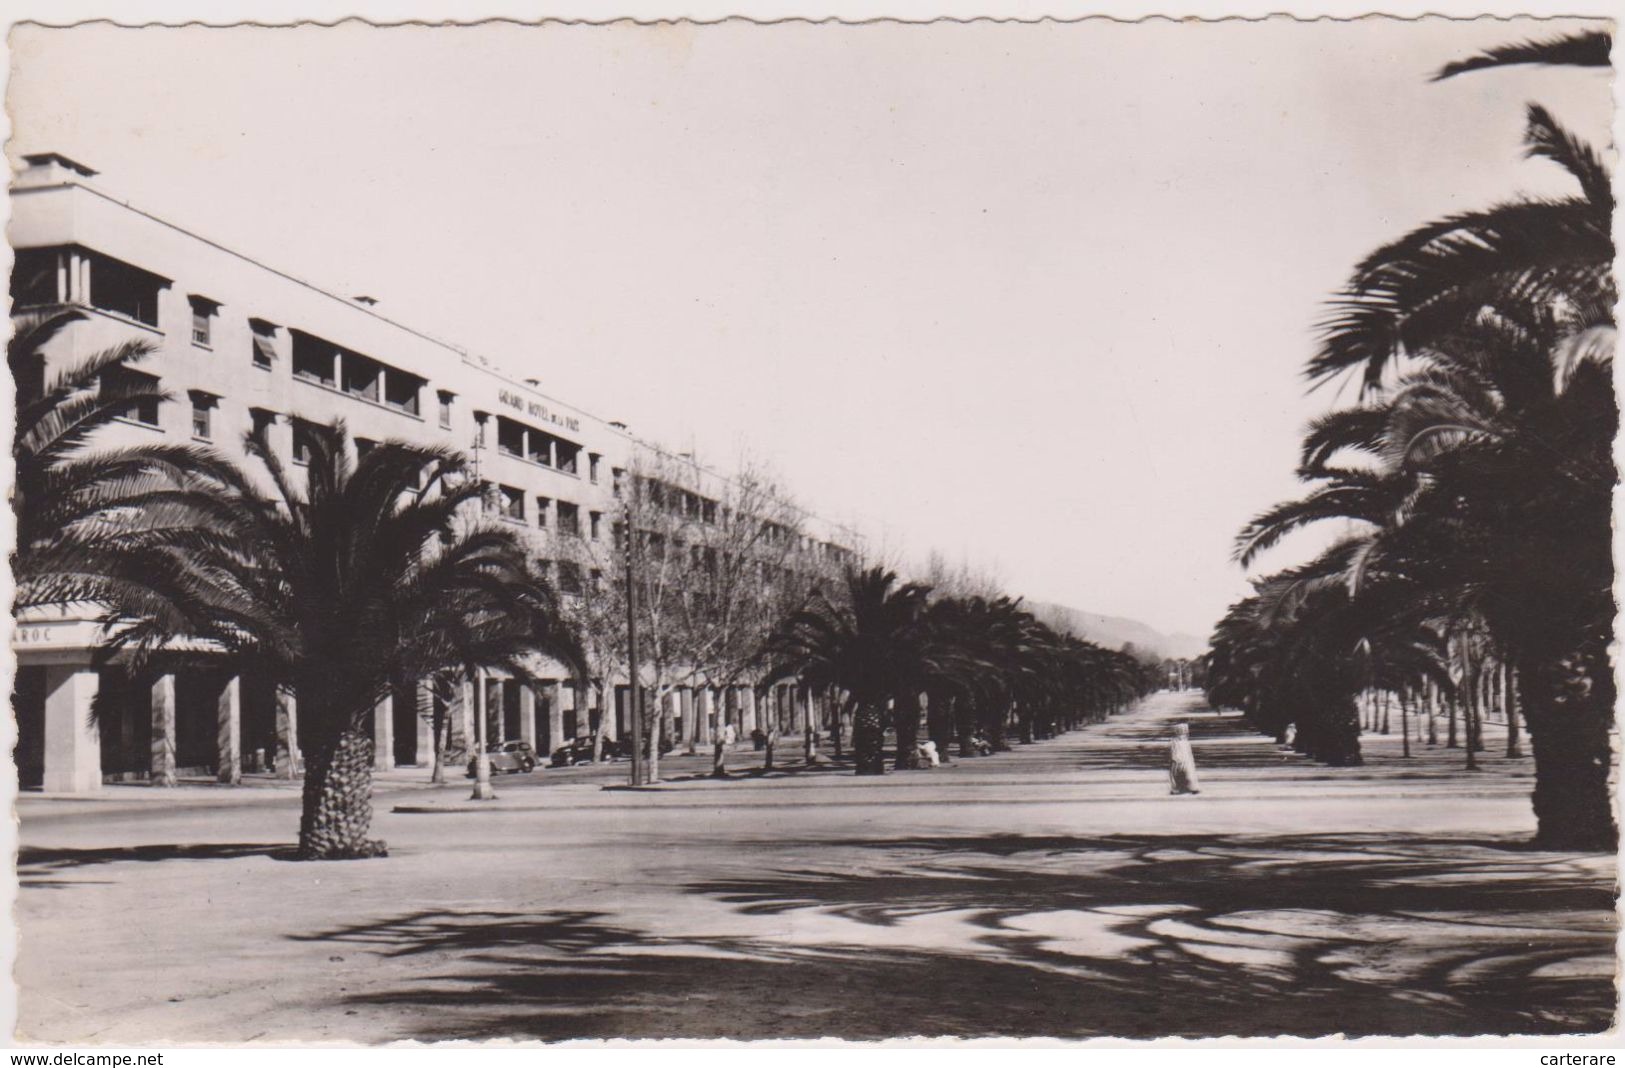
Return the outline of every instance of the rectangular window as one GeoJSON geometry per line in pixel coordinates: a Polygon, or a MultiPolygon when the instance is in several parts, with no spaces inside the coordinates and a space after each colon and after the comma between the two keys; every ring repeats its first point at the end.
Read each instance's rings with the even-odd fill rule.
{"type": "Polygon", "coordinates": [[[591,483],[596,484],[599,482],[599,472],[601,456],[595,453],[589,453],[589,478],[591,483]]]}
{"type": "Polygon", "coordinates": [[[27,249],[16,251],[11,280],[11,294],[16,308],[64,303],[67,299],[65,291],[67,251],[58,249],[27,249]]]}
{"type": "Polygon", "coordinates": [[[567,536],[579,537],[581,533],[580,524],[579,506],[570,502],[559,501],[557,505],[557,522],[559,531],[567,536]]]}
{"type": "Polygon", "coordinates": [[[343,352],[341,359],[343,382],[343,390],[350,395],[373,401],[380,401],[380,390],[381,368],[377,362],[357,354],[343,352]]]}
{"type": "Polygon", "coordinates": [[[313,460],[315,448],[315,429],[310,424],[300,420],[294,420],[292,429],[293,463],[300,465],[309,465],[313,460]]]}
{"type": "Polygon", "coordinates": [[[625,474],[624,469],[618,468],[612,468],[612,489],[613,495],[616,499],[620,499],[623,495],[623,486],[625,474]]]}
{"type": "Polygon", "coordinates": [[[276,349],[275,336],[278,329],[276,325],[262,320],[250,318],[249,322],[251,333],[252,347],[251,356],[253,367],[270,370],[276,358],[276,349]]]}
{"type": "Polygon", "coordinates": [[[197,439],[208,440],[212,439],[212,412],[217,402],[217,398],[210,394],[200,391],[191,391],[191,421],[192,435],[197,439]]]}
{"type": "Polygon", "coordinates": [[[525,520],[525,494],[523,490],[503,485],[500,489],[501,499],[501,513],[506,518],[522,522],[525,520]]]}
{"type": "Polygon", "coordinates": [[[560,471],[572,474],[578,473],[577,458],[581,447],[561,439],[554,439],[556,454],[556,467],[560,471]]]}
{"type": "Polygon", "coordinates": [[[528,439],[528,459],[543,466],[553,466],[552,440],[551,436],[531,428],[528,439]]]}
{"type": "Polygon", "coordinates": [[[519,457],[524,455],[525,443],[525,427],[508,419],[498,417],[497,446],[499,453],[510,456],[519,457]]]}
{"type": "Polygon", "coordinates": [[[159,323],[158,298],[167,281],[144,270],[101,255],[93,255],[91,261],[89,305],[156,328],[159,323]]]}
{"type": "Polygon", "coordinates": [[[561,593],[571,596],[579,596],[583,593],[582,582],[582,574],[580,565],[572,561],[561,560],[557,562],[558,586],[561,593]]]}
{"type": "Polygon", "coordinates": [[[148,426],[156,427],[160,426],[158,389],[160,380],[155,376],[120,367],[104,373],[101,380],[103,393],[116,393],[131,399],[121,412],[121,417],[148,426]]]}
{"type": "Polygon", "coordinates": [[[311,335],[295,330],[292,334],[292,369],[294,376],[332,387],[337,385],[335,376],[338,350],[334,346],[311,335]]]}
{"type": "Polygon", "coordinates": [[[438,393],[439,411],[439,426],[445,429],[450,429],[452,425],[452,411],[455,394],[441,389],[438,393]]]}
{"type": "Polygon", "coordinates": [[[252,431],[256,437],[262,437],[268,434],[270,428],[274,425],[277,418],[277,413],[268,409],[257,407],[250,407],[249,411],[252,431]]]}
{"type": "Polygon", "coordinates": [[[390,366],[384,376],[384,403],[388,406],[413,415],[418,415],[420,411],[420,394],[425,380],[390,366]]]}
{"type": "Polygon", "coordinates": [[[545,529],[548,525],[548,518],[551,502],[550,498],[543,496],[536,497],[536,523],[537,527],[545,529]]]}
{"type": "Polygon", "coordinates": [[[192,318],[191,328],[192,344],[209,349],[212,344],[212,327],[217,312],[220,305],[216,302],[193,294],[189,299],[192,318]]]}
{"type": "Polygon", "coordinates": [[[590,531],[590,536],[592,540],[600,540],[603,514],[595,511],[589,513],[590,531]]]}

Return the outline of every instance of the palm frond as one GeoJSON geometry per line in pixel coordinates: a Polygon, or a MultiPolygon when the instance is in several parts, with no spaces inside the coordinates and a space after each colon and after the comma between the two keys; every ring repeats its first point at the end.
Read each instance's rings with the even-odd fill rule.
{"type": "Polygon", "coordinates": [[[1540,41],[1528,41],[1497,47],[1448,64],[1435,75],[1433,80],[1443,80],[1463,73],[1512,65],[1528,65],[1606,67],[1611,65],[1611,33],[1600,30],[1578,32],[1540,41]]]}

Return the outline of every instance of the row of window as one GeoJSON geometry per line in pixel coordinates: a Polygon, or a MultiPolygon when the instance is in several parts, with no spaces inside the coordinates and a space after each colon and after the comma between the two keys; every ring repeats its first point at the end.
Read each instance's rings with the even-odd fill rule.
{"type": "MultiPolygon", "coordinates": [[[[78,305],[103,311],[160,330],[160,294],[172,283],[163,277],[105,255],[77,247],[20,250],[15,257],[11,283],[14,305],[19,309],[35,306],[78,305]]],[[[416,416],[420,415],[421,395],[425,379],[306,332],[289,328],[293,376],[416,416]]],[[[189,294],[191,343],[212,352],[222,304],[206,295],[189,294]]],[[[254,367],[269,371],[277,360],[279,325],[251,316],[249,358],[254,367]]],[[[453,393],[440,391],[440,426],[450,428],[453,393]]]]}
{"type": "Polygon", "coordinates": [[[300,330],[289,330],[292,340],[292,372],[295,377],[341,391],[351,396],[399,410],[415,416],[420,413],[420,393],[426,382],[421,378],[300,330]]]}
{"type": "MultiPolygon", "coordinates": [[[[171,284],[166,278],[99,253],[76,247],[19,250],[13,263],[12,292],[17,307],[74,303],[102,310],[155,328],[159,327],[159,294],[171,284]]],[[[306,332],[289,328],[292,372],[295,377],[418,417],[425,379],[306,332]]],[[[579,474],[581,445],[504,416],[497,417],[497,451],[572,475],[579,474]]],[[[728,512],[713,499],[656,479],[639,478],[639,488],[656,508],[708,525],[729,520],[728,512]]],[[[192,344],[212,350],[221,303],[195,293],[189,296],[192,344]]],[[[249,317],[252,365],[270,370],[277,359],[280,326],[263,319],[249,317]]],[[[192,436],[212,441],[218,397],[203,391],[190,391],[192,436]]],[[[148,426],[159,426],[157,397],[144,397],[132,403],[125,417],[148,426]]],[[[840,561],[851,555],[837,546],[802,537],[800,547],[840,561]]],[[[438,392],[439,426],[451,428],[456,394],[442,389],[438,392]]],[[[516,500],[503,496],[502,510],[512,518],[524,521],[525,495],[516,489],[516,500]]],[[[774,523],[768,528],[768,540],[775,545],[798,535],[774,523]]],[[[594,484],[599,480],[601,455],[587,453],[588,476],[594,484]]],[[[119,373],[144,381],[155,393],[157,378],[124,368],[119,373]]],[[[623,496],[626,471],[613,469],[615,497],[623,496]]],[[[308,456],[308,447],[301,450],[296,426],[296,461],[308,456]]],[[[545,507],[538,507],[537,523],[545,523],[545,507]]],[[[486,427],[483,415],[480,424],[481,445],[486,427]]],[[[579,530],[578,518],[569,527],[579,530]]]]}
{"type": "MultiPolygon", "coordinates": [[[[497,416],[497,451],[502,454],[552,468],[568,474],[578,474],[582,447],[576,443],[504,416],[497,416]]],[[[598,483],[601,457],[598,453],[588,453],[588,472],[591,483],[598,483]]]]}
{"type": "MultiPolygon", "coordinates": [[[[653,508],[680,517],[710,524],[718,523],[719,515],[727,518],[717,501],[662,480],[638,475],[637,487],[640,494],[653,508]]],[[[624,471],[616,470],[614,492],[617,498],[621,497],[624,471]]]]}
{"type": "MultiPolygon", "coordinates": [[[[575,537],[588,536],[592,540],[600,540],[602,533],[603,512],[589,511],[587,529],[583,531],[580,506],[574,503],[536,495],[533,510],[535,525],[542,529],[549,529],[551,514],[553,526],[559,533],[575,537]]],[[[488,484],[485,499],[486,510],[518,522],[527,522],[528,496],[524,490],[506,485],[497,485],[493,487],[488,484]]]]}
{"type": "Polygon", "coordinates": [[[169,281],[151,273],[109,257],[77,248],[19,249],[15,255],[11,286],[14,305],[20,307],[77,304],[96,308],[151,327],[158,327],[158,297],[169,281]]]}
{"type": "Polygon", "coordinates": [[[584,569],[575,561],[536,559],[535,564],[539,573],[554,583],[558,591],[568,596],[582,596],[589,587],[595,593],[602,593],[605,587],[605,573],[599,568],[584,569]]]}
{"type": "MultiPolygon", "coordinates": [[[[733,520],[730,510],[712,499],[658,479],[640,476],[637,480],[638,490],[653,508],[681,518],[712,525],[721,520],[725,525],[733,520]]],[[[770,546],[792,545],[796,551],[810,553],[819,558],[839,562],[848,562],[852,556],[851,552],[834,544],[801,534],[782,524],[770,521],[763,524],[763,540],[770,546]]],[[[614,495],[618,499],[622,497],[623,471],[615,469],[614,495]]]]}
{"type": "MultiPolygon", "coordinates": [[[[523,489],[503,484],[487,485],[484,499],[486,511],[523,524],[533,519],[538,529],[555,529],[562,535],[602,539],[604,513],[596,511],[587,512],[587,528],[583,530],[580,505],[539,495],[531,499],[523,489]]],[[[213,413],[220,398],[195,389],[190,392],[192,407],[192,434],[196,439],[213,440],[213,413]]],[[[297,418],[293,423],[293,459],[296,464],[309,464],[315,430],[311,424],[297,418]]],[[[679,538],[674,545],[678,551],[688,550],[692,565],[714,575],[719,561],[715,547],[686,545],[679,538]]],[[[147,425],[158,426],[157,401],[145,396],[132,404],[125,417],[147,425]]],[[[810,538],[802,538],[803,547],[812,549],[816,555],[839,562],[851,556],[846,549],[810,538]]],[[[790,569],[762,562],[762,581],[788,580],[795,573],[790,569]]],[[[650,532],[643,541],[646,551],[659,559],[666,550],[664,536],[650,532]]],[[[130,386],[156,388],[157,378],[123,369],[130,386]]],[[[781,525],[769,523],[767,542],[779,545],[792,534],[781,525]]],[[[274,421],[275,413],[265,409],[251,408],[256,431],[274,421]]],[[[355,441],[359,458],[377,443],[360,437],[355,441]]]]}

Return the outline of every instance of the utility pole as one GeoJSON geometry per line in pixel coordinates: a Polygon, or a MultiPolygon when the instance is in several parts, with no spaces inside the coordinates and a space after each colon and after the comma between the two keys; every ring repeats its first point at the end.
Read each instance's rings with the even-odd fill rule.
{"type": "MultiPolygon", "coordinates": [[[[494,800],[495,796],[490,779],[490,766],[487,748],[487,696],[483,669],[470,666],[467,674],[474,691],[473,707],[476,719],[476,731],[475,782],[471,798],[475,800],[494,800]]],[[[487,414],[476,412],[477,425],[475,438],[472,444],[473,473],[476,483],[480,484],[480,458],[485,439],[487,414]]],[[[482,485],[480,509],[487,507],[482,485]]]]}
{"type": "Polygon", "coordinates": [[[626,516],[624,526],[624,540],[628,646],[628,711],[631,722],[632,742],[631,785],[636,786],[643,785],[644,756],[642,746],[642,702],[637,621],[637,559],[635,525],[636,476],[628,470],[626,481],[626,516]]]}

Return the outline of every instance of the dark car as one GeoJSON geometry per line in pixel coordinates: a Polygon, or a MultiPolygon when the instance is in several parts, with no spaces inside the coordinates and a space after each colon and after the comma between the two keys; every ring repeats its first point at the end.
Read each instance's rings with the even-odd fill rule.
{"type": "MultiPolygon", "coordinates": [[[[555,750],[550,756],[550,767],[569,767],[581,764],[593,764],[593,739],[588,736],[576,738],[555,750]]],[[[606,741],[605,754],[606,758],[610,755],[606,741]]]]}
{"type": "MultiPolygon", "coordinates": [[[[487,752],[491,773],[528,773],[536,767],[536,756],[530,744],[522,739],[488,744],[487,752]]],[[[477,776],[477,758],[470,758],[467,774],[470,779],[477,776]]]]}

